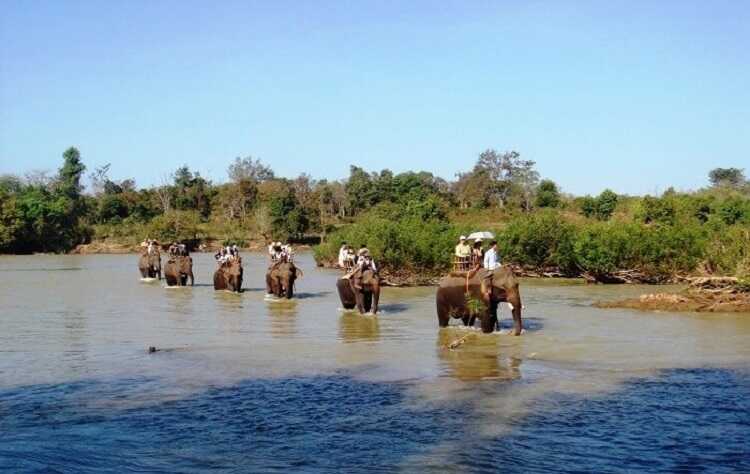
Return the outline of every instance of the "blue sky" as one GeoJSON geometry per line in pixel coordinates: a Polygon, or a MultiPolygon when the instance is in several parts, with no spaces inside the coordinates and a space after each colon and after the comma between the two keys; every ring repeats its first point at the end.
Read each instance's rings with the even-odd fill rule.
{"type": "Polygon", "coordinates": [[[66,146],[77,145],[88,168],[112,162],[112,178],[134,177],[139,185],[153,185],[184,162],[215,181],[226,180],[226,167],[235,156],[257,156],[285,177],[307,172],[317,178],[345,178],[351,163],[373,170],[427,170],[449,179],[472,166],[478,153],[487,148],[514,149],[536,162],[540,172],[574,194],[597,193],[606,187],[629,194],[656,193],[671,185],[683,190],[704,186],[708,170],[716,166],[750,168],[750,2],[734,1],[555,1],[541,2],[403,1],[348,2],[28,1],[5,1],[0,12],[0,171],[21,174],[31,169],[57,169],[66,146]]]}

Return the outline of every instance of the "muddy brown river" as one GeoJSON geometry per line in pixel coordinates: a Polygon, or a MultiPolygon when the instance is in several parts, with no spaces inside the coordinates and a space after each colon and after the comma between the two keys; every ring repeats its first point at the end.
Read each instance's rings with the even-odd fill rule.
{"type": "MultiPolygon", "coordinates": [[[[265,256],[245,253],[244,293],[214,292],[211,280],[215,265],[211,254],[194,254],[196,286],[166,289],[163,282],[141,282],[135,255],[59,256],[1,256],[0,265],[0,468],[18,472],[54,469],[63,472],[290,472],[566,472],[674,472],[690,466],[699,471],[750,472],[750,314],[653,313],[591,307],[593,301],[620,299],[655,290],[644,286],[590,286],[566,280],[522,280],[525,334],[517,338],[502,332],[488,335],[456,326],[438,330],[433,288],[385,288],[381,296],[381,313],[375,317],[342,311],[335,287],[338,271],[317,269],[308,253],[297,258],[304,273],[293,301],[271,302],[264,299],[265,256]],[[469,334],[457,350],[447,350],[445,344],[469,334]],[[149,345],[160,350],[149,355],[149,345]]],[[[502,326],[510,328],[510,310],[501,304],[502,326]]]]}

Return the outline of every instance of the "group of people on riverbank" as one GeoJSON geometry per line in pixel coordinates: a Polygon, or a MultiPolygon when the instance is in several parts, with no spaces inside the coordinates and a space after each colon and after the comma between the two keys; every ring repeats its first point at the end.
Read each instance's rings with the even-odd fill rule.
{"type": "Polygon", "coordinates": [[[461,235],[454,251],[454,270],[460,272],[467,272],[473,269],[482,268],[493,270],[500,266],[500,258],[498,253],[496,240],[491,240],[487,251],[483,247],[483,238],[476,238],[470,245],[466,236],[461,235]]]}

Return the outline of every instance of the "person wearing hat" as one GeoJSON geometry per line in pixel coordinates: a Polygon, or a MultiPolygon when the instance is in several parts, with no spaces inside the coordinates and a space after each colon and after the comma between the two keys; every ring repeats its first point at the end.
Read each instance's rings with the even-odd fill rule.
{"type": "Polygon", "coordinates": [[[369,268],[374,272],[377,272],[377,267],[374,261],[371,256],[369,249],[363,244],[358,252],[356,264],[352,270],[346,275],[341,278],[348,279],[356,275],[360,275],[363,271],[369,268]]]}
{"type": "Polygon", "coordinates": [[[457,271],[467,271],[470,263],[471,254],[472,250],[470,245],[468,244],[464,235],[460,235],[459,242],[455,248],[454,253],[456,265],[455,266],[457,271]]]}

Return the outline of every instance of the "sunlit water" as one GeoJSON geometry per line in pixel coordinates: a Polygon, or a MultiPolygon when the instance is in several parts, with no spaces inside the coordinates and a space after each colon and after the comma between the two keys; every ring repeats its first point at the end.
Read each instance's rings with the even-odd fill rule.
{"type": "MultiPolygon", "coordinates": [[[[750,472],[750,315],[653,313],[590,307],[594,300],[622,298],[656,290],[652,287],[580,285],[562,281],[522,281],[526,333],[520,337],[498,334],[487,335],[457,327],[437,330],[433,288],[384,289],[378,317],[342,312],[335,289],[336,271],[316,269],[309,255],[299,257],[304,276],[297,284],[297,298],[289,303],[264,300],[265,261],[262,255],[245,255],[244,294],[215,292],[211,284],[214,264],[210,255],[195,254],[196,287],[166,290],[163,282],[140,282],[136,255],[0,257],[0,472],[202,472],[210,469],[231,472],[551,472],[750,472]],[[468,334],[463,345],[451,352],[445,345],[468,334]],[[161,349],[149,355],[149,345],[161,349]]],[[[509,309],[502,307],[503,326],[510,327],[509,309]]]]}

